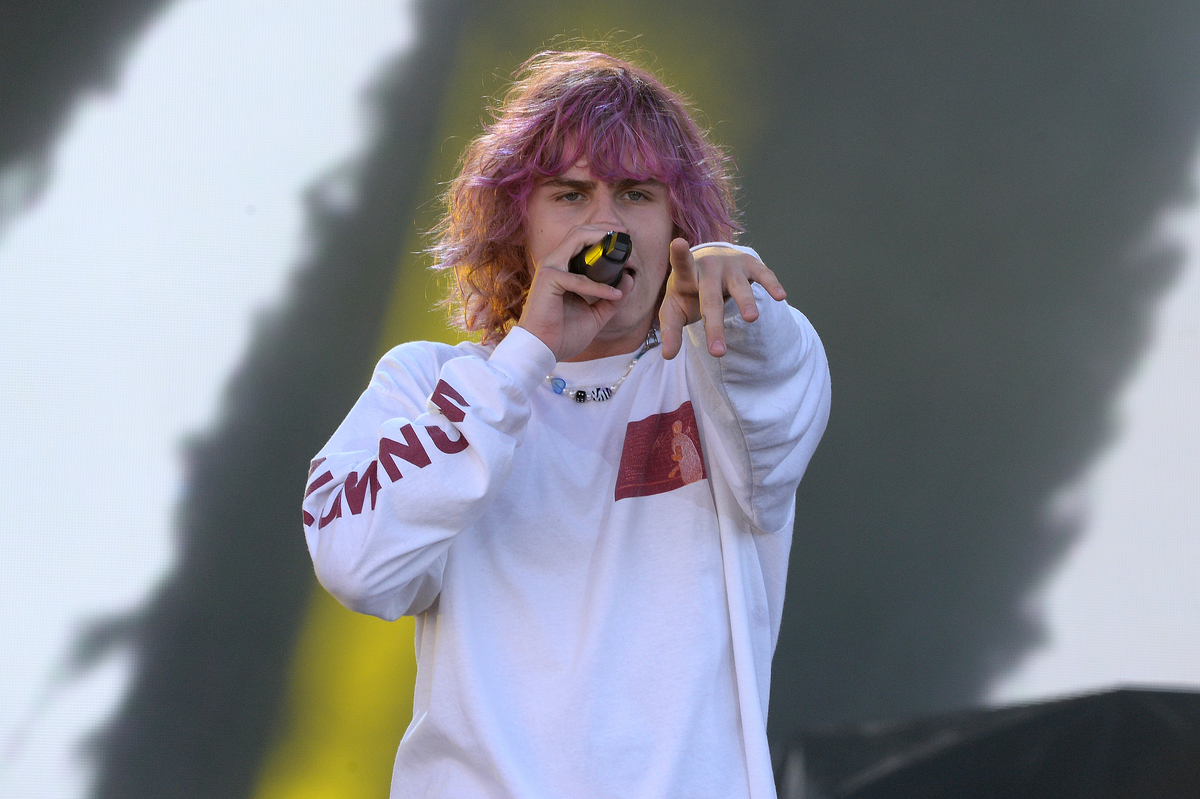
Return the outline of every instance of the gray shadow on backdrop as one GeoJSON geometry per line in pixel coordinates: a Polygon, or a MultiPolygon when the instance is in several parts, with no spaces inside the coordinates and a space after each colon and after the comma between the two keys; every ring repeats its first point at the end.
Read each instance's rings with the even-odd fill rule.
{"type": "Polygon", "coordinates": [[[6,221],[37,197],[49,178],[45,158],[73,101],[83,92],[112,90],[125,52],[155,14],[165,5],[164,0],[5,0],[0,31],[0,143],[0,175],[8,185],[0,185],[0,236],[6,221]]]}
{"type": "Polygon", "coordinates": [[[742,158],[752,241],[785,277],[792,297],[823,333],[834,379],[834,415],[801,490],[784,625],[775,664],[770,724],[775,738],[798,726],[975,705],[992,680],[1041,640],[1039,625],[1022,611],[1023,600],[1074,539],[1074,527],[1048,518],[1051,493],[1080,473],[1110,437],[1109,404],[1146,341],[1148,314],[1177,269],[1177,254],[1139,250],[1159,213],[1190,194],[1189,168],[1200,134],[1200,5],[1176,2],[971,5],[943,1],[903,7],[860,2],[788,4],[764,9],[779,36],[771,57],[776,137],[742,158]]]}

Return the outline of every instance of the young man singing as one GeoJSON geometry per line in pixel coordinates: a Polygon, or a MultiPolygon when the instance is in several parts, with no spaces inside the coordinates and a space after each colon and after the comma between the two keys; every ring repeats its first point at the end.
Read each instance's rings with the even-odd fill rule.
{"type": "Polygon", "coordinates": [[[415,615],[418,668],[413,717],[397,753],[391,796],[471,798],[654,797],[775,797],[765,729],[771,660],[779,628],[798,483],[826,425],[830,385],[824,351],[807,320],[784,302],[784,288],[752,251],[726,243],[738,233],[726,159],[695,124],[681,98],[639,67],[593,52],[549,52],[527,61],[485,131],[467,147],[432,249],[436,265],[454,275],[451,303],[464,330],[480,334],[483,343],[407,342],[385,355],[362,397],[314,461],[304,505],[305,534],[320,582],[347,607],[387,619],[415,615]],[[567,270],[570,259],[611,232],[628,234],[633,249],[614,287],[567,270]]]}

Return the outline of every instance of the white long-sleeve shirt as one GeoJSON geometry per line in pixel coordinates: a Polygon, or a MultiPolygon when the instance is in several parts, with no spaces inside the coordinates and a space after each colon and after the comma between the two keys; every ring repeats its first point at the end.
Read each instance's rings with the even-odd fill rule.
{"type": "Polygon", "coordinates": [[[392,797],[774,797],[765,730],[770,664],[779,628],[797,485],[824,429],[829,405],[828,370],[819,340],[803,315],[754,286],[761,318],[746,324],[731,301],[726,307],[727,353],[721,360],[708,356],[702,326],[689,326],[680,356],[667,362],[656,348],[642,357],[611,400],[581,404],[552,391],[545,378],[551,371],[572,389],[613,385],[629,365],[632,354],[559,365],[542,342],[518,326],[496,347],[411,342],[394,349],[381,361],[365,393],[314,462],[304,506],[306,539],[321,583],[349,608],[385,618],[416,615],[418,671],[413,718],[397,752],[392,797]]]}

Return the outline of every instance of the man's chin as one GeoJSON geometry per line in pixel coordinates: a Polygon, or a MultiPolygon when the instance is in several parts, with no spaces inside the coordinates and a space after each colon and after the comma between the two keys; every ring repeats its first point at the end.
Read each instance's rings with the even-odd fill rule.
{"type": "Polygon", "coordinates": [[[620,309],[602,329],[598,337],[602,337],[611,340],[627,337],[638,340],[639,345],[653,322],[653,314],[637,316],[623,313],[624,309],[620,309]]]}

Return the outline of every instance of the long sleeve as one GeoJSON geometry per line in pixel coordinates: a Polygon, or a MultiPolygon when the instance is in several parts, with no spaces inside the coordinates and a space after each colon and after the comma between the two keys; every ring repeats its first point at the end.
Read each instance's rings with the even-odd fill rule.
{"type": "MultiPolygon", "coordinates": [[[[758,531],[773,532],[792,525],[795,491],[826,427],[830,405],[830,378],[825,353],[815,330],[799,311],[770,297],[757,283],[752,286],[760,314],[756,322],[745,322],[732,298],[724,305],[727,354],[719,359],[709,355],[702,322],[686,327],[685,344],[689,349],[689,381],[710,423],[705,427],[713,440],[708,450],[727,479],[749,523],[758,531]]],[[[737,248],[756,256],[749,248],[737,248]]]]}
{"type": "Polygon", "coordinates": [[[827,361],[820,340],[804,316],[783,302],[775,301],[757,284],[753,288],[760,315],[754,323],[745,323],[732,299],[725,306],[726,356],[717,359],[708,354],[702,322],[686,328],[689,388],[699,407],[698,415],[712,471],[713,494],[717,512],[736,681],[751,797],[758,799],[776,796],[766,731],[771,665],[780,627],[795,509],[795,491],[826,426],[830,404],[830,385],[827,361]]]}
{"type": "Polygon", "coordinates": [[[463,350],[424,343],[405,344],[391,351],[380,363],[370,385],[313,463],[303,506],[306,539],[320,583],[350,609],[389,619],[426,610],[440,590],[446,554],[455,536],[478,519],[508,479],[515,448],[521,443],[529,417],[529,394],[555,365],[552,353],[532,335],[517,327],[491,353],[463,354],[463,350]]]}

